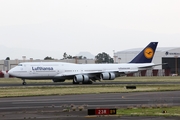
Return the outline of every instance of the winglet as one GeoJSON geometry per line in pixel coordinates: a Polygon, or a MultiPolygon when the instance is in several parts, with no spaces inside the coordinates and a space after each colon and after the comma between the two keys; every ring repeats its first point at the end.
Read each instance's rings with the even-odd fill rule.
{"type": "Polygon", "coordinates": [[[135,58],[130,62],[128,63],[151,63],[156,49],[158,42],[152,42],[148,44],[135,58]]]}

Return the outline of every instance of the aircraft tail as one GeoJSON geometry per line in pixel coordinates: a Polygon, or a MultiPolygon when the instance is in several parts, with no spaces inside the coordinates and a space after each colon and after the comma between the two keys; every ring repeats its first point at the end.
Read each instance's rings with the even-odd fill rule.
{"type": "Polygon", "coordinates": [[[152,42],[148,44],[135,58],[130,62],[128,63],[151,63],[156,49],[158,42],[152,42]]]}

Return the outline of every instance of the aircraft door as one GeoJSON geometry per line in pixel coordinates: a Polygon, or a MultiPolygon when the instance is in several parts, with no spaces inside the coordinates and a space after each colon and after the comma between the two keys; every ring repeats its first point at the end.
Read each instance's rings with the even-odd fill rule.
{"type": "Polygon", "coordinates": [[[26,65],[22,65],[20,69],[20,71],[23,71],[19,74],[22,76],[26,76],[26,75],[28,71],[26,65]]]}
{"type": "Polygon", "coordinates": [[[29,70],[29,74],[31,74],[33,72],[32,67],[29,67],[28,72],[29,70]]]}
{"type": "Polygon", "coordinates": [[[57,71],[58,69],[58,74],[63,73],[65,72],[64,65],[65,64],[61,64],[61,66],[60,64],[58,68],[57,71]]]}

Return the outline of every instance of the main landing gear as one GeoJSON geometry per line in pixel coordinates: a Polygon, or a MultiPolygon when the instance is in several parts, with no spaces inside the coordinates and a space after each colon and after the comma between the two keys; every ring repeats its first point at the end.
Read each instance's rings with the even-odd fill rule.
{"type": "MultiPolygon", "coordinates": [[[[82,82],[82,84],[92,84],[94,82],[90,81],[86,81],[88,82],[82,82]]],[[[73,84],[80,84],[80,82],[77,82],[73,80],[73,84]]]]}
{"type": "Polygon", "coordinates": [[[73,80],[73,84],[78,84],[80,83],[73,80]]]}
{"type": "Polygon", "coordinates": [[[90,81],[86,81],[88,82],[82,82],[82,84],[92,84],[94,82],[90,81]]]}
{"type": "Polygon", "coordinates": [[[22,85],[26,85],[25,79],[21,79],[23,80],[22,85]]]}

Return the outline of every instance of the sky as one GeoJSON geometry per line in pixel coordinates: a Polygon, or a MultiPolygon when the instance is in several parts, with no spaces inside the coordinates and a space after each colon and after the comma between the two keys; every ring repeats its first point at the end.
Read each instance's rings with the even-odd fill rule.
{"type": "Polygon", "coordinates": [[[180,47],[180,0],[0,0],[0,59],[4,59],[9,56],[12,59],[22,59],[22,56],[26,56],[26,58],[42,59],[48,56],[58,59],[62,58],[64,52],[73,56],[83,51],[87,51],[95,55],[99,53],[105,52],[112,56],[113,56],[113,51],[119,51],[134,48],[143,48],[152,41],[159,42],[158,47],[180,47]]]}

